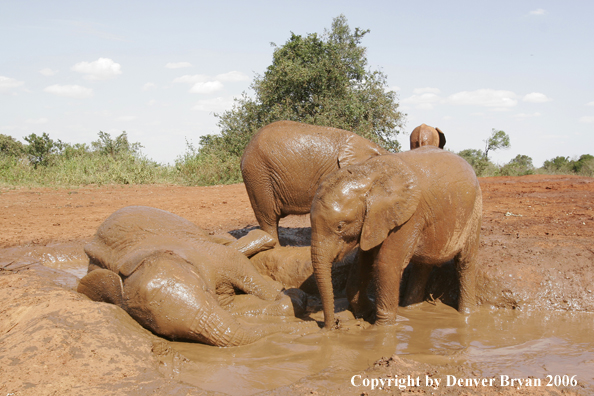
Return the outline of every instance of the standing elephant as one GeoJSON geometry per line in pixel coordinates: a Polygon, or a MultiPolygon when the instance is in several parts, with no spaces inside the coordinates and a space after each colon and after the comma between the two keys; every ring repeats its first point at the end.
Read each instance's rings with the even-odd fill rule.
{"type": "Polygon", "coordinates": [[[458,311],[466,312],[475,305],[475,264],[477,256],[482,215],[482,202],[480,186],[473,170],[464,159],[454,154],[428,145],[415,150],[372,158],[363,163],[342,169],[325,178],[315,195],[311,210],[312,236],[312,264],[322,299],[326,329],[334,325],[334,303],[330,269],[333,262],[339,260],[359,243],[359,262],[352,270],[347,285],[347,297],[355,314],[359,316],[371,313],[373,308],[366,292],[372,273],[376,283],[376,324],[391,324],[395,322],[402,272],[409,262],[414,263],[407,292],[407,302],[422,298],[431,267],[455,259],[460,286],[458,311]]]}
{"type": "MultiPolygon", "coordinates": [[[[272,333],[304,330],[307,326],[318,329],[314,322],[288,323],[243,328],[223,306],[234,306],[236,289],[252,295],[251,306],[243,308],[246,312],[279,315],[294,315],[291,297],[281,292],[280,287],[262,277],[256,270],[247,257],[233,246],[254,252],[254,238],[247,236],[248,244],[241,239],[234,242],[225,238],[212,237],[192,223],[171,213],[150,207],[133,206],[121,209],[112,214],[98,229],[92,241],[84,247],[89,259],[89,273],[79,282],[78,291],[97,301],[109,302],[121,307],[143,326],[160,335],[173,339],[189,340],[217,346],[232,346],[248,344],[272,333]]],[[[273,246],[274,240],[269,236],[268,248],[273,246]]]]}
{"type": "Polygon", "coordinates": [[[413,130],[410,136],[410,149],[412,150],[424,146],[434,146],[443,149],[446,143],[445,134],[438,128],[434,128],[429,126],[424,123],[413,130]]]}
{"type": "Polygon", "coordinates": [[[246,148],[241,161],[241,169],[247,192],[257,220],[261,228],[278,240],[278,223],[281,218],[291,214],[305,214],[309,213],[312,200],[320,181],[327,175],[343,167],[362,162],[369,158],[390,153],[374,143],[349,131],[327,127],[316,126],[290,121],[278,121],[264,127],[255,134],[246,148]]]}

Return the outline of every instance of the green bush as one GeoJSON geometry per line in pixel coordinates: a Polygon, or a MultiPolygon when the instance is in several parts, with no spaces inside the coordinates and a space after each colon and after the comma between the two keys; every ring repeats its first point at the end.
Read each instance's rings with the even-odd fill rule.
{"type": "Polygon", "coordinates": [[[232,153],[226,152],[222,150],[200,150],[193,146],[190,142],[186,142],[186,152],[176,160],[175,167],[183,183],[187,185],[198,185],[203,186],[208,185],[242,183],[242,178],[239,165],[240,157],[232,153]]]}
{"type": "Polygon", "coordinates": [[[534,174],[535,170],[532,162],[532,158],[526,155],[518,155],[508,163],[500,168],[499,174],[503,176],[520,176],[534,174]]]}

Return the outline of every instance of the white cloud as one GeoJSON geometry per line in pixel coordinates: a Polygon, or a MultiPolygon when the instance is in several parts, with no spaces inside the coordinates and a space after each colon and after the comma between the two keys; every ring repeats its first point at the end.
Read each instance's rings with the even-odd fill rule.
{"type": "Polygon", "coordinates": [[[594,101],[590,102],[585,105],[590,106],[594,106],[594,101]]]}
{"type": "Polygon", "coordinates": [[[207,82],[199,82],[193,85],[193,87],[188,92],[195,93],[207,94],[212,93],[220,90],[223,88],[223,84],[221,82],[217,81],[211,81],[207,82]]]}
{"type": "MultiPolygon", "coordinates": [[[[415,105],[416,108],[421,109],[427,109],[429,110],[433,108],[433,105],[442,101],[442,98],[435,93],[429,92],[419,93],[411,96],[407,98],[401,100],[401,103],[415,105]]],[[[414,92],[418,90],[412,91],[414,92]]]]}
{"type": "Polygon", "coordinates": [[[121,65],[108,58],[99,58],[98,60],[91,62],[81,62],[74,65],[71,70],[84,74],[84,78],[90,80],[103,80],[113,78],[122,73],[121,69],[121,65]]]}
{"type": "Polygon", "coordinates": [[[41,70],[40,69],[39,73],[45,76],[52,76],[58,73],[57,69],[56,71],[55,71],[49,68],[45,68],[41,70]]]}
{"type": "Polygon", "coordinates": [[[579,119],[580,122],[585,123],[594,123],[594,116],[584,116],[579,119]]]}
{"type": "Polygon", "coordinates": [[[426,87],[424,88],[416,88],[413,90],[413,94],[417,94],[418,95],[426,93],[439,94],[441,93],[440,89],[436,88],[426,87]]]}
{"type": "Polygon", "coordinates": [[[121,116],[117,118],[116,117],[116,121],[125,121],[123,122],[129,121],[133,121],[137,119],[137,117],[135,116],[121,116]]]}
{"type": "Polygon", "coordinates": [[[457,105],[470,105],[490,107],[501,108],[501,109],[515,106],[517,103],[517,96],[514,92],[502,90],[483,89],[472,91],[463,91],[449,96],[447,100],[449,103],[457,105]]]}
{"type": "Polygon", "coordinates": [[[541,116],[541,114],[537,112],[536,112],[532,114],[520,113],[515,115],[515,117],[520,118],[528,118],[537,117],[541,116]]]}
{"type": "Polygon", "coordinates": [[[243,73],[242,73],[238,71],[233,71],[215,76],[215,80],[227,82],[232,82],[245,81],[249,80],[249,77],[243,73]]]}
{"type": "Polygon", "coordinates": [[[228,98],[219,97],[211,99],[198,101],[196,105],[193,108],[194,110],[212,112],[218,112],[226,110],[230,108],[233,104],[233,98],[228,98]]]}
{"type": "Polygon", "coordinates": [[[76,98],[88,98],[93,96],[93,90],[89,88],[84,87],[77,85],[56,85],[45,87],[44,91],[50,93],[60,96],[76,98]]]}
{"type": "Polygon", "coordinates": [[[171,69],[176,69],[183,68],[192,67],[191,63],[187,62],[170,62],[165,65],[166,68],[171,69]]]}
{"type": "Polygon", "coordinates": [[[4,91],[8,91],[10,89],[18,87],[24,84],[24,83],[25,82],[16,80],[16,79],[3,76],[0,76],[0,92],[4,91]]]}
{"type": "Polygon", "coordinates": [[[210,77],[206,75],[201,74],[198,74],[194,75],[185,75],[181,77],[175,78],[172,83],[186,83],[195,84],[201,82],[206,82],[210,80],[210,77]]]}
{"type": "Polygon", "coordinates": [[[385,87],[384,90],[386,92],[391,92],[389,91],[397,92],[401,90],[402,89],[398,86],[391,86],[389,87],[385,87]]]}
{"type": "Polygon", "coordinates": [[[149,82],[150,83],[145,83],[143,86],[143,91],[147,91],[151,89],[156,87],[156,84],[149,82]]]}
{"type": "Polygon", "coordinates": [[[543,103],[548,102],[553,100],[545,95],[546,94],[534,92],[524,96],[523,101],[527,102],[538,103],[543,103]]]}
{"type": "Polygon", "coordinates": [[[49,121],[48,119],[43,117],[44,118],[34,119],[29,119],[24,122],[31,124],[36,124],[40,125],[41,124],[45,124],[49,121]]]}
{"type": "Polygon", "coordinates": [[[540,8],[535,10],[530,11],[530,15],[538,15],[538,16],[546,14],[546,11],[544,9],[540,8]]]}

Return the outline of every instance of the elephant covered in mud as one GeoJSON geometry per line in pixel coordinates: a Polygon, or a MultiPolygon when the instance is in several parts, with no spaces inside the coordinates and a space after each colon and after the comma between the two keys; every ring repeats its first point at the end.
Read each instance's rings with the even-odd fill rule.
{"type": "Polygon", "coordinates": [[[319,329],[314,322],[298,322],[249,327],[240,325],[226,308],[238,307],[243,313],[294,316],[295,308],[303,305],[303,294],[293,290],[282,292],[283,287],[265,279],[258,273],[244,253],[251,254],[273,246],[275,242],[269,235],[255,237],[249,234],[238,240],[222,237],[213,237],[192,223],[172,213],[149,207],[133,206],[117,210],[99,227],[92,241],[84,247],[89,259],[89,273],[79,282],[78,291],[97,301],[109,302],[121,307],[143,326],[157,334],[168,338],[194,341],[217,346],[234,346],[252,343],[267,335],[278,332],[287,333],[319,329]],[[236,290],[250,295],[247,306],[237,301],[236,290]]]}
{"type": "Polygon", "coordinates": [[[413,130],[410,136],[410,149],[412,150],[424,146],[434,146],[443,149],[446,143],[445,134],[438,128],[434,128],[429,126],[424,123],[413,130]]]}
{"type": "Polygon", "coordinates": [[[316,126],[290,121],[278,121],[261,128],[253,137],[244,152],[241,162],[241,171],[248,195],[257,220],[261,228],[278,240],[278,223],[281,218],[291,214],[305,214],[309,213],[312,200],[320,181],[327,175],[343,167],[362,162],[369,158],[390,153],[378,145],[362,137],[351,132],[335,128],[316,126]]]}
{"type": "Polygon", "coordinates": [[[460,287],[458,311],[467,312],[476,304],[476,265],[482,216],[482,202],[480,186],[471,166],[459,156],[432,146],[428,146],[405,152],[372,158],[363,163],[342,169],[325,178],[315,196],[311,210],[312,236],[312,264],[322,299],[326,329],[334,327],[334,303],[330,266],[359,244],[359,261],[352,269],[347,284],[347,295],[351,308],[357,316],[370,316],[374,310],[366,291],[372,274],[376,287],[375,306],[376,324],[391,324],[396,321],[402,272],[409,263],[413,264],[406,292],[408,302],[417,300],[422,297],[432,267],[454,259],[460,287]]]}

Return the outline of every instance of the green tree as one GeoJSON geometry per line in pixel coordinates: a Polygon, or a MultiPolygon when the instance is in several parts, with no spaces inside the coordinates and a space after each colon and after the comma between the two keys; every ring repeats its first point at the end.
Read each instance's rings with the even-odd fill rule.
{"type": "Polygon", "coordinates": [[[570,162],[569,157],[558,156],[552,159],[544,161],[543,167],[547,172],[556,173],[569,173],[572,168],[571,160],[570,162]]]}
{"type": "Polygon", "coordinates": [[[21,156],[24,152],[24,148],[22,143],[16,140],[12,137],[4,134],[0,134],[0,155],[11,157],[17,157],[21,156]]]}
{"type": "Polygon", "coordinates": [[[485,176],[488,171],[493,172],[495,165],[491,163],[481,150],[475,149],[467,149],[459,152],[458,155],[465,159],[473,168],[475,172],[478,177],[485,176]]]}
{"type": "Polygon", "coordinates": [[[208,135],[201,138],[201,153],[223,151],[239,157],[253,134],[261,127],[277,120],[291,120],[311,124],[336,127],[353,131],[393,151],[398,151],[399,145],[395,138],[403,124],[404,115],[399,111],[396,94],[388,90],[386,76],[381,72],[367,69],[366,49],[361,44],[362,38],[370,31],[358,29],[351,30],[343,14],[333,20],[331,28],[320,35],[314,33],[304,36],[293,34],[283,46],[274,45],[273,62],[262,75],[257,75],[250,87],[254,92],[253,98],[244,93],[235,102],[231,110],[216,115],[221,135],[208,135]]]}
{"type": "Polygon", "coordinates": [[[134,156],[138,156],[140,154],[140,150],[143,146],[139,143],[130,143],[128,139],[127,134],[125,131],[114,139],[111,138],[110,134],[100,131],[98,132],[99,140],[91,142],[91,145],[94,150],[102,155],[108,155],[114,158],[121,155],[126,154],[134,156]]]}
{"type": "Polygon", "coordinates": [[[573,166],[572,166],[574,171],[579,174],[586,170],[587,169],[592,169],[592,165],[594,165],[594,156],[593,156],[589,154],[585,154],[580,156],[580,158],[576,161],[571,161],[573,162],[573,166]]]}
{"type": "Polygon", "coordinates": [[[532,158],[526,155],[518,155],[507,164],[503,166],[500,170],[500,174],[504,176],[518,176],[525,175],[534,174],[534,168],[532,158]]]}
{"type": "Polygon", "coordinates": [[[51,155],[57,151],[58,147],[57,143],[50,138],[48,134],[44,132],[40,137],[34,133],[23,138],[29,143],[25,149],[31,163],[36,169],[38,165],[47,166],[51,155]]]}
{"type": "Polygon", "coordinates": [[[507,149],[511,147],[510,143],[510,139],[508,135],[504,131],[500,130],[492,129],[492,133],[488,139],[484,141],[485,145],[484,157],[488,160],[488,155],[489,151],[492,151],[500,149],[507,149]]]}

